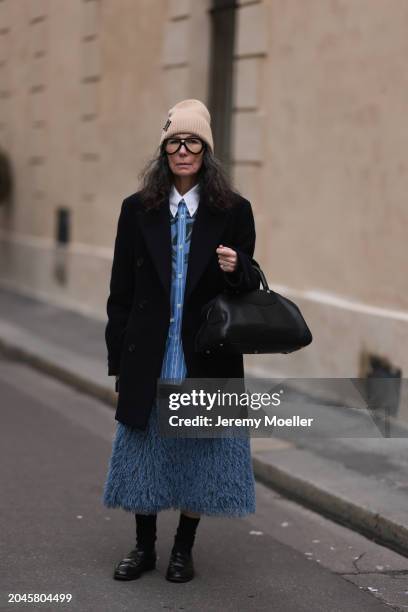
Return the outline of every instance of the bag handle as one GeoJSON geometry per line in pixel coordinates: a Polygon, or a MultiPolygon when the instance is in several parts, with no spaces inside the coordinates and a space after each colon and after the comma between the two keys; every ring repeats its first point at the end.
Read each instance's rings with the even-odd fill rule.
{"type": "Polygon", "coordinates": [[[262,285],[264,290],[266,290],[266,292],[270,293],[271,291],[269,288],[265,275],[261,269],[258,264],[252,263],[251,262],[252,267],[259,273],[262,285]]]}

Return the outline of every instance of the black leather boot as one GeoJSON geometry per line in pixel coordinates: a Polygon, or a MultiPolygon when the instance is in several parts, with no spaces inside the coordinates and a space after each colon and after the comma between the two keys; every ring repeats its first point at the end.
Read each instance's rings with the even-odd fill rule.
{"type": "Polygon", "coordinates": [[[173,582],[186,582],[191,580],[195,574],[191,549],[190,551],[173,547],[171,553],[168,567],[166,575],[166,579],[173,582]]]}
{"type": "Polygon", "coordinates": [[[127,556],[118,563],[114,572],[114,578],[118,580],[132,580],[138,578],[143,572],[155,569],[156,565],[156,552],[154,549],[151,551],[146,551],[136,548],[129,552],[127,556]]]}
{"type": "Polygon", "coordinates": [[[200,517],[191,517],[180,512],[179,522],[172,550],[166,575],[167,580],[175,582],[185,582],[191,580],[195,574],[192,553],[192,549],[195,538],[196,529],[200,521],[200,517]]]}
{"type": "Polygon", "coordinates": [[[132,580],[137,578],[145,571],[154,569],[156,564],[156,553],[155,549],[156,533],[157,514],[147,514],[135,513],[136,527],[136,545],[134,549],[129,552],[127,556],[118,563],[114,571],[114,578],[120,580],[132,580]]]}

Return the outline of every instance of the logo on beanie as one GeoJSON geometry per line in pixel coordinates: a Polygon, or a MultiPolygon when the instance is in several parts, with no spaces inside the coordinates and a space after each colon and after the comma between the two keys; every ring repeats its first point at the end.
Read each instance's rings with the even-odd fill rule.
{"type": "Polygon", "coordinates": [[[164,132],[165,130],[166,132],[169,127],[171,123],[171,121],[169,118],[163,128],[164,132]]]}

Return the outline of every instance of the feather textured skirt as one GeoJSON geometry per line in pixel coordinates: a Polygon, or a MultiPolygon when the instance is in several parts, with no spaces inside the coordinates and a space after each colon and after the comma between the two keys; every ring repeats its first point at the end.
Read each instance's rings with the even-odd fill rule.
{"type": "Polygon", "coordinates": [[[128,511],[142,513],[156,513],[165,509],[178,509],[207,515],[240,517],[255,512],[255,483],[252,464],[249,438],[165,438],[160,436],[158,418],[158,405],[154,401],[147,429],[142,431],[118,422],[116,428],[103,495],[103,504],[110,508],[121,508],[128,511]]]}

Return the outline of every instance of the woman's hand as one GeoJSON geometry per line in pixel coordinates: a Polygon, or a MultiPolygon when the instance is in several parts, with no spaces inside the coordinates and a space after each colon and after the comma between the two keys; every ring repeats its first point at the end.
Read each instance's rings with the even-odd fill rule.
{"type": "Polygon", "coordinates": [[[222,246],[224,245],[220,245],[216,250],[218,257],[218,262],[222,271],[227,272],[234,272],[237,268],[237,263],[238,259],[236,251],[228,247],[222,246]]]}

